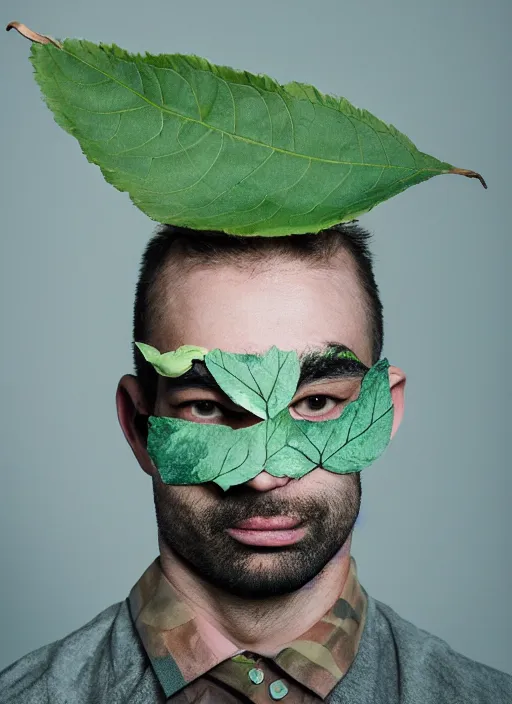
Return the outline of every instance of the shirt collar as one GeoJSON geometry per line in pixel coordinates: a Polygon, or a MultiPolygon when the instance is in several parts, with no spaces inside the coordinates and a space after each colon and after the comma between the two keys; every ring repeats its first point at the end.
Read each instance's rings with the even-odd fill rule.
{"type": "MultiPolygon", "coordinates": [[[[136,628],[156,676],[168,698],[191,682],[226,660],[226,654],[219,656],[204,642],[193,611],[186,605],[166,578],[160,566],[160,559],[156,558],[133,587],[128,598],[130,611],[136,628]]],[[[324,699],[348,671],[357,653],[366,618],[367,608],[366,593],[358,582],[356,561],[351,557],[349,572],[340,596],[331,609],[314,625],[297,639],[285,646],[272,660],[291,677],[324,699]]],[[[239,651],[234,650],[230,657],[236,656],[239,651]]]]}

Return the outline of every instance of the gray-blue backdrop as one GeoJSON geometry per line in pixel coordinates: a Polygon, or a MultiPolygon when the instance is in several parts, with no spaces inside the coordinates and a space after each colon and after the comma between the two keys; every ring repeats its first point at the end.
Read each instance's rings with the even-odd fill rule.
{"type": "MultiPolygon", "coordinates": [[[[508,208],[510,204],[511,0],[351,0],[197,0],[193,2],[97,0],[79,3],[62,0],[1,0],[2,22],[16,20],[56,37],[75,36],[117,44],[134,51],[197,53],[219,63],[272,75],[281,82],[298,79],[348,99],[400,128],[423,150],[455,165],[483,172],[490,190],[460,177],[440,176],[383,204],[361,220],[375,235],[376,268],[386,312],[386,355],[408,373],[406,420],[384,457],[363,475],[363,503],[353,547],[363,585],[409,620],[445,639],[452,647],[470,657],[511,673],[512,591],[512,474],[510,468],[510,245],[508,208]]],[[[0,37],[1,254],[0,443],[0,669],[22,655],[77,628],[112,603],[122,599],[157,552],[150,479],[137,467],[117,425],[113,398],[118,378],[131,368],[131,309],[139,256],[155,225],[105,182],[98,169],[85,161],[76,142],[58,127],[40,97],[28,59],[29,43],[13,32],[0,37]]]]}

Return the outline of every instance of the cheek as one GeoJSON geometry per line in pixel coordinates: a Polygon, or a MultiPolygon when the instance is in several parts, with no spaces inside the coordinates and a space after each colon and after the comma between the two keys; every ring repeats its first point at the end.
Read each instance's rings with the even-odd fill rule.
{"type": "Polygon", "coordinates": [[[359,483],[359,473],[354,472],[345,474],[339,474],[317,467],[306,474],[297,481],[301,484],[301,489],[305,494],[316,495],[323,495],[327,499],[332,496],[336,496],[341,497],[345,495],[354,493],[354,487],[357,487],[359,483]]]}
{"type": "Polygon", "coordinates": [[[325,470],[320,468],[321,475],[318,480],[322,482],[326,496],[335,497],[334,501],[334,505],[344,513],[348,512],[357,511],[359,505],[361,500],[361,479],[360,472],[356,472],[344,474],[339,474],[325,470]]]}
{"type": "Polygon", "coordinates": [[[318,468],[319,473],[318,481],[321,481],[325,488],[337,492],[342,493],[344,489],[350,489],[357,480],[357,473],[338,474],[322,468],[318,468]]]}
{"type": "Polygon", "coordinates": [[[195,521],[200,516],[212,508],[215,504],[215,491],[211,486],[206,484],[186,485],[171,485],[163,483],[160,477],[156,480],[155,491],[158,504],[157,509],[163,514],[175,517],[176,521],[182,521],[188,523],[195,521]]]}

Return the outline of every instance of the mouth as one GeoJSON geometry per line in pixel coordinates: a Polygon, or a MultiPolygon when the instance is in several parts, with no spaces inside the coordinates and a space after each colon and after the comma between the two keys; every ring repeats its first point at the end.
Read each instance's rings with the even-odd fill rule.
{"type": "Polygon", "coordinates": [[[237,541],[244,544],[262,547],[277,547],[291,545],[296,543],[303,538],[306,532],[306,528],[302,526],[300,519],[292,516],[276,516],[271,518],[259,517],[254,517],[237,523],[232,527],[227,529],[227,533],[237,541]]]}

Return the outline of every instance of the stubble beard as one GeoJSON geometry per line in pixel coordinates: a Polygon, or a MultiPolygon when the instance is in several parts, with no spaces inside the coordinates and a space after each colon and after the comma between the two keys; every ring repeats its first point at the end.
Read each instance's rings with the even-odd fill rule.
{"type": "Polygon", "coordinates": [[[244,599],[262,599],[289,594],[303,587],[321,572],[346,542],[356,522],[361,502],[361,485],[359,472],[345,476],[350,480],[341,484],[338,491],[332,488],[312,497],[293,499],[278,498],[274,492],[256,492],[243,486],[235,487],[218,500],[215,506],[201,506],[201,502],[186,502],[173,495],[173,487],[166,486],[157,478],[153,483],[156,516],[160,536],[166,546],[180,557],[194,573],[211,584],[244,599]],[[225,531],[237,522],[255,516],[271,517],[277,515],[298,515],[307,527],[306,535],[296,544],[275,548],[263,548],[240,544],[225,531]]]}

